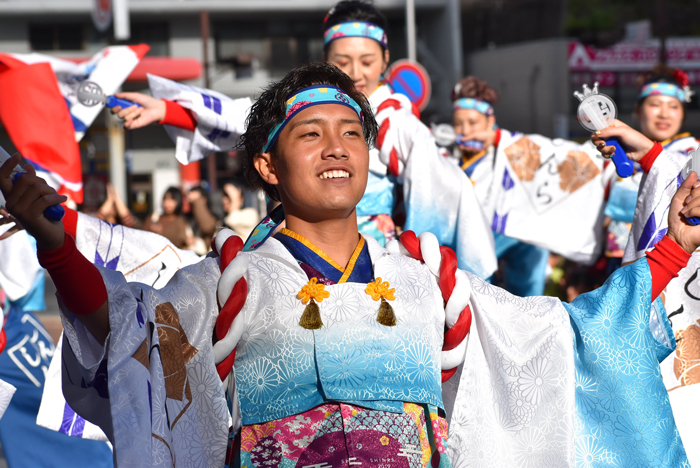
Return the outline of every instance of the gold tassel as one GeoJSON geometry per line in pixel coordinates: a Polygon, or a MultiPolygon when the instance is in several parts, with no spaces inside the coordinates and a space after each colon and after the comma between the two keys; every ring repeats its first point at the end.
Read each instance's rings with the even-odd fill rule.
{"type": "Polygon", "coordinates": [[[382,297],[377,318],[377,321],[381,324],[385,326],[396,326],[396,317],[393,310],[392,306],[386,300],[384,297],[382,297]]]}
{"type": "Polygon", "coordinates": [[[316,303],[312,297],[309,302],[306,306],[302,316],[300,320],[299,325],[304,328],[311,330],[315,329],[319,329],[322,327],[323,323],[321,319],[319,307],[316,303]]]}

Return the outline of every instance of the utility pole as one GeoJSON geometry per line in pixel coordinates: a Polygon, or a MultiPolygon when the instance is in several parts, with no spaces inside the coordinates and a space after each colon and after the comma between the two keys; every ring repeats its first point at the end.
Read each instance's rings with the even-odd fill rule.
{"type": "Polygon", "coordinates": [[[408,59],[412,61],[417,61],[416,46],[416,36],[415,13],[415,0],[406,0],[406,20],[407,42],[408,59]]]}
{"type": "Polygon", "coordinates": [[[666,28],[666,7],[665,0],[656,0],[657,20],[657,30],[659,38],[660,43],[659,62],[664,65],[667,63],[666,50],[666,41],[667,37],[666,28]]]}

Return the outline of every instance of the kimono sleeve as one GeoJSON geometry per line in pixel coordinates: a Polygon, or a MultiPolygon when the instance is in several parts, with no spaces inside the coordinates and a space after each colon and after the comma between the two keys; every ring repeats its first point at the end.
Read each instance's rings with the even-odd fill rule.
{"type": "Polygon", "coordinates": [[[405,167],[398,178],[403,184],[403,196],[406,207],[406,221],[403,229],[418,233],[430,232],[436,235],[441,245],[449,246],[455,250],[460,267],[482,278],[489,278],[497,268],[497,262],[492,231],[475,193],[473,185],[461,169],[447,158],[442,157],[431,131],[413,115],[404,111],[397,111],[395,115],[401,115],[401,125],[392,125],[388,133],[395,133],[392,139],[397,142],[399,157],[405,167]]]}
{"type": "Polygon", "coordinates": [[[66,343],[63,350],[64,367],[63,390],[66,400],[78,414],[101,428],[115,447],[115,460],[118,466],[151,467],[174,466],[175,460],[185,466],[219,467],[223,465],[230,419],[221,383],[216,373],[212,344],[212,332],[217,314],[216,289],[219,268],[215,259],[207,259],[180,270],[162,290],[156,290],[140,283],[127,283],[121,273],[100,268],[108,294],[111,332],[102,348],[77,319],[61,304],[66,343]]]}
{"type": "Polygon", "coordinates": [[[199,160],[214,152],[229,151],[236,146],[239,136],[245,132],[245,123],[252,101],[248,98],[232,99],[225,95],[212,90],[204,89],[179,83],[149,74],[148,79],[153,96],[160,99],[166,99],[174,101],[193,112],[197,121],[197,126],[194,132],[169,126],[165,127],[170,137],[176,144],[176,158],[180,163],[185,164],[199,160]]]}
{"type": "Polygon", "coordinates": [[[591,264],[597,260],[603,243],[604,197],[605,193],[603,159],[594,155],[594,146],[558,139],[552,139],[536,134],[525,135],[502,130],[495,159],[493,185],[489,194],[489,206],[486,214],[495,232],[551,251],[577,262],[591,264]]]}
{"type": "Polygon", "coordinates": [[[658,364],[676,348],[676,342],[663,305],[659,299],[651,303],[651,276],[646,258],[616,270],[601,288],[580,296],[570,304],[565,304],[571,318],[575,344],[576,400],[576,434],[577,454],[591,453],[594,458],[615,460],[622,466],[680,466],[688,461],[676,425],[658,364]]]}
{"type": "Polygon", "coordinates": [[[633,261],[644,256],[645,252],[653,247],[666,233],[668,229],[668,212],[671,200],[682,182],[681,170],[689,158],[688,156],[673,152],[663,151],[657,158],[649,172],[643,176],[635,209],[634,219],[628,243],[626,247],[623,262],[633,261]]]}

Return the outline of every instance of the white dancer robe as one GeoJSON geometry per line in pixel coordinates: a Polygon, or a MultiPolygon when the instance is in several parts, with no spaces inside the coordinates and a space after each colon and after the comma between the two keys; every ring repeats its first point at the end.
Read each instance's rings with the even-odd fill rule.
{"type": "MultiPolygon", "coordinates": [[[[157,288],[163,287],[180,268],[199,262],[201,258],[193,252],[178,249],[166,238],[150,232],[126,228],[118,225],[113,225],[79,212],[76,232],[76,247],[89,260],[94,263],[122,273],[127,281],[149,284],[157,288]]],[[[59,431],[67,414],[73,415],[64,397],[61,380],[61,368],[63,348],[63,335],[58,343],[46,377],[42,401],[37,418],[37,424],[52,430],[59,431]]],[[[71,427],[82,427],[81,431],[70,431],[69,435],[96,440],[108,441],[101,428],[75,414],[71,427]]],[[[36,257],[32,250],[32,259],[36,257]]]]}
{"type": "Polygon", "coordinates": [[[151,91],[155,98],[168,100],[176,102],[193,113],[197,122],[194,132],[180,128],[166,125],[166,130],[176,145],[176,158],[180,163],[185,164],[200,160],[214,152],[230,151],[236,147],[239,138],[245,131],[245,123],[252,101],[248,98],[232,99],[225,95],[212,90],[187,85],[149,74],[148,78],[151,91]]]}
{"type": "Polygon", "coordinates": [[[382,188],[375,191],[371,177],[364,197],[358,205],[358,214],[370,214],[391,213],[393,206],[376,207],[373,212],[372,205],[381,193],[391,192],[396,184],[401,186],[406,214],[404,230],[411,230],[417,233],[430,232],[437,236],[440,244],[454,248],[461,269],[467,270],[482,278],[489,278],[497,269],[493,236],[487,220],[475,194],[473,185],[460,168],[442,155],[431,131],[413,114],[410,101],[403,95],[393,93],[389,85],[382,85],[370,95],[370,102],[380,128],[388,119],[389,126],[380,147],[370,151],[370,173],[375,175],[375,183],[382,188]],[[387,175],[393,158],[397,163],[398,175],[395,179],[387,175]],[[368,199],[368,194],[372,194],[373,198],[368,199]]]}
{"type": "Polygon", "coordinates": [[[551,251],[577,262],[592,263],[599,257],[603,244],[603,217],[605,187],[612,175],[611,170],[604,170],[604,161],[592,144],[581,144],[560,139],[550,139],[540,135],[526,135],[501,129],[501,136],[497,149],[489,151],[473,170],[472,178],[480,185],[488,185],[477,189],[485,213],[493,231],[551,251]]]}
{"type": "MultiPolygon", "coordinates": [[[[657,366],[675,347],[663,307],[651,307],[651,280],[645,259],[617,271],[601,289],[583,295],[569,306],[553,298],[518,298],[469,274],[474,322],[465,366],[443,390],[444,405],[451,419],[449,451],[453,466],[509,466],[659,466],[688,466],[672,416],[657,366]]],[[[69,311],[63,310],[65,335],[70,345],[64,347],[63,360],[67,368],[80,370],[63,375],[64,388],[72,387],[67,399],[79,414],[100,425],[113,443],[119,466],[171,467],[175,456],[180,465],[222,467],[230,420],[222,386],[215,369],[211,338],[218,310],[215,291],[220,274],[217,258],[208,258],[178,271],[164,288],[156,290],[146,285],[126,282],[120,273],[99,267],[109,295],[111,333],[102,349],[69,311]]],[[[295,287],[307,281],[292,256],[272,238],[257,252],[247,253],[256,273],[246,272],[252,303],[258,303],[261,294],[274,295],[274,309],[244,311],[243,318],[288,308],[291,315],[300,316],[302,308],[295,287]]],[[[411,260],[395,271],[395,284],[411,285],[412,269],[428,268],[411,260]]],[[[264,338],[266,328],[257,325],[242,337],[243,342],[264,338]]],[[[374,263],[389,253],[375,243],[369,251],[374,263]]],[[[431,276],[429,288],[436,289],[436,278],[431,276]]],[[[402,310],[396,309],[400,332],[402,310]]]]}
{"type": "MultiPolygon", "coordinates": [[[[669,314],[677,344],[677,348],[673,356],[663,362],[661,368],[665,385],[668,390],[675,417],[692,466],[700,466],[700,428],[697,423],[700,418],[700,410],[697,403],[700,398],[700,315],[700,252],[696,251],[685,268],[670,282],[665,291],[665,306],[669,314]]],[[[632,230],[622,262],[629,262],[641,257],[665,235],[668,229],[668,211],[672,197],[682,182],[680,173],[689,158],[687,150],[698,147],[697,140],[688,137],[673,140],[657,158],[648,174],[644,174],[637,202],[632,230]]]]}

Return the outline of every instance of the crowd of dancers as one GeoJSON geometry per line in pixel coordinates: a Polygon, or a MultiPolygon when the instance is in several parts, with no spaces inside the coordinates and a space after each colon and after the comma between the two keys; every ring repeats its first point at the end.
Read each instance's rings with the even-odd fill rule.
{"type": "Polygon", "coordinates": [[[682,131],[685,104],[692,95],[685,74],[661,65],[640,78],[636,114],[640,132],[617,120],[583,144],[502,129],[493,108],[499,94],[486,82],[469,75],[452,90],[455,143],[441,148],[411,101],[382,80],[391,60],[384,16],[370,3],[348,0],[334,6],[323,21],[324,62],[305,64],[262,91],[256,100],[237,99],[150,75],[151,95],[124,92],[117,96],[140,105],[113,109],[128,130],[163,124],[175,142],[177,160],[189,164],[217,151],[238,150],[248,185],[227,184],[218,199],[203,189],[170,188],[164,195],[161,214],[141,222],[111,188],[98,212],[90,215],[67,208],[62,223],[46,219],[44,209],[67,201],[27,166],[27,174],[14,176],[18,154],[0,167],[0,188],[6,200],[1,223],[12,226],[0,239],[2,259],[20,255],[25,264],[21,273],[0,266],[0,285],[6,294],[5,351],[0,356],[0,378],[24,392],[0,386],[9,403],[0,424],[0,437],[9,461],[99,466],[314,467],[566,467],[689,466],[696,457],[695,367],[700,356],[700,309],[693,288],[700,229],[686,220],[700,215],[700,185],[697,174],[683,172],[699,142],[682,131]],[[57,349],[31,311],[41,310],[42,266],[56,285],[64,332],[57,349]],[[619,179],[609,158],[616,149],[605,142],[617,138],[635,164],[635,175],[619,179]],[[246,190],[265,193],[269,209],[264,214],[244,203],[246,190]],[[568,287],[557,296],[544,296],[546,279],[555,271],[553,284],[568,287]],[[590,275],[594,264],[601,281],[590,275]],[[556,276],[564,264],[564,281],[556,276]]]}

